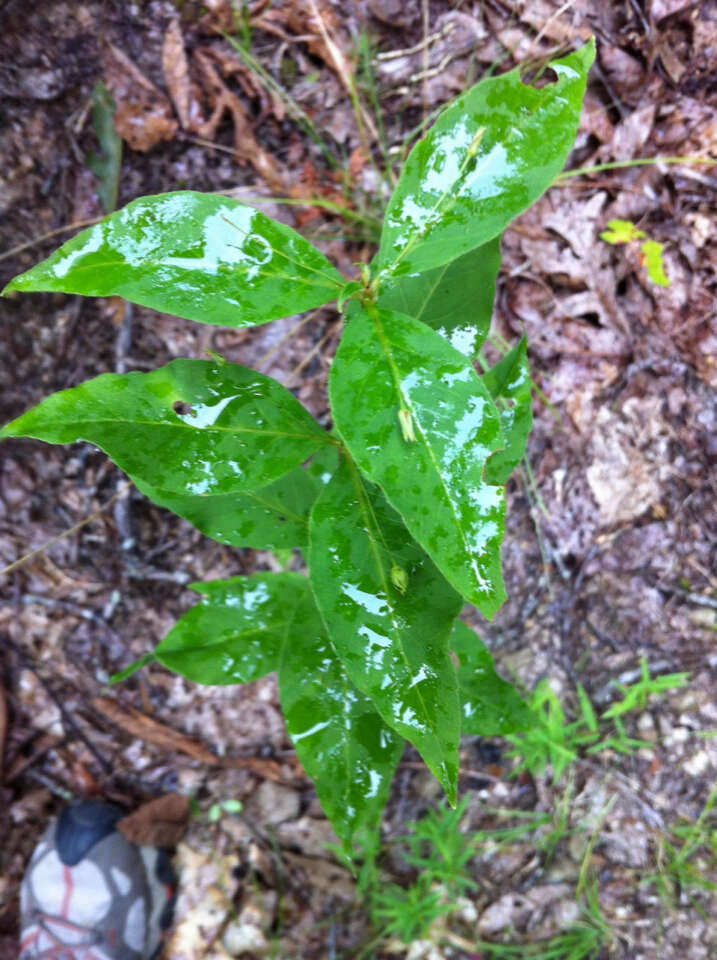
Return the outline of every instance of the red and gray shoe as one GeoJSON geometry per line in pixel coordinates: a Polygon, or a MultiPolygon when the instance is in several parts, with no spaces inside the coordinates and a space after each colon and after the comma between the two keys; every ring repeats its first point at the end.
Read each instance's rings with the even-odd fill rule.
{"type": "Polygon", "coordinates": [[[94,801],[84,801],[66,809],[50,826],[34,852],[21,886],[21,960],[149,960],[159,955],[164,935],[172,920],[175,894],[175,879],[166,851],[132,845],[114,826],[125,814],[116,806],[94,801]]]}

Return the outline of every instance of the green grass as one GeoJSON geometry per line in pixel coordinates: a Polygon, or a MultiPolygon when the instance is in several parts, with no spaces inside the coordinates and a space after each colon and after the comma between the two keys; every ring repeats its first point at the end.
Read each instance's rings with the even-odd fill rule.
{"type": "Polygon", "coordinates": [[[666,832],[657,838],[656,871],[643,878],[643,885],[656,887],[663,906],[674,909],[683,898],[707,920],[706,913],[696,897],[702,894],[714,895],[717,891],[717,883],[708,875],[717,876],[717,784],[715,783],[700,814],[694,823],[677,822],[667,828],[666,832]]]}

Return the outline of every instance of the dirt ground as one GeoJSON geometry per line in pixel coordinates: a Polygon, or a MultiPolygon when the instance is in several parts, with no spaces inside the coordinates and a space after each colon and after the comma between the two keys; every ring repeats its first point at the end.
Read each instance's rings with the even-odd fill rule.
{"type": "MultiPolygon", "coordinates": [[[[654,675],[689,670],[691,684],[627,718],[628,733],[652,744],[625,757],[608,750],[574,764],[567,834],[548,863],[526,841],[470,862],[479,885],[441,943],[378,946],[372,956],[481,958],[475,939],[531,944],[575,919],[563,906],[588,854],[603,914],[615,933],[612,956],[634,959],[717,958],[717,900],[680,898],[669,909],[642,880],[657,867],[665,827],[681,818],[694,822],[717,777],[717,725],[717,359],[715,167],[660,163],[598,172],[560,181],[505,233],[493,331],[512,344],[526,331],[533,378],[538,387],[526,469],[511,478],[503,559],[509,601],[491,624],[473,621],[503,671],[530,689],[547,676],[572,716],[579,681],[599,711],[612,702],[615,682],[633,682],[644,655],[654,675]],[[615,218],[631,220],[663,247],[668,288],[650,284],[636,248],[605,244],[598,235],[615,218]]],[[[90,108],[91,88],[103,76],[114,96],[124,144],[118,203],[173,188],[231,192],[237,199],[318,195],[362,213],[356,224],[321,209],[262,202],[262,210],[304,231],[345,272],[372,254],[370,219],[381,215],[380,185],[365,157],[344,77],[355,68],[355,39],[366,35],[389,147],[399,147],[424,115],[488,72],[563,51],[595,34],[599,51],[569,169],[649,157],[716,157],[717,13],[708,3],[668,0],[402,3],[398,0],[227,3],[6,0],[0,9],[0,283],[4,284],[102,212],[85,154],[97,150],[90,108]],[[311,138],[281,94],[241,61],[224,33],[249,42],[256,62],[312,121],[332,159],[311,138]]],[[[71,797],[101,795],[131,807],[167,791],[191,795],[197,811],[177,855],[183,883],[171,960],[205,957],[358,958],[371,935],[350,875],[324,849],[333,836],[285,735],[273,678],[240,688],[198,688],[154,665],[110,691],[106,680],[153,647],[192,601],[185,584],[277,567],[272,554],[224,548],[145,500],[97,450],[81,443],[66,449],[15,440],[0,447],[0,570],[82,522],[80,528],[1,575],[0,596],[0,959],[17,956],[18,884],[33,845],[50,817],[71,797]],[[227,799],[242,801],[243,813],[210,822],[208,808],[227,799]]],[[[297,331],[295,317],[246,332],[203,327],[121,303],[56,295],[16,295],[0,303],[0,420],[4,423],[51,393],[107,371],[148,370],[178,356],[201,357],[207,348],[280,379],[322,423],[329,422],[325,379],[340,329],[335,313],[321,308],[297,331]]],[[[461,789],[469,798],[465,831],[486,827],[488,807],[554,812],[566,795],[545,776],[512,778],[505,742],[467,738],[463,745],[461,789]]],[[[439,789],[407,750],[383,823],[387,842],[439,800],[439,789]]],[[[377,115],[367,105],[364,120],[369,140],[377,115]]],[[[408,881],[389,856],[386,875],[408,881]]]]}

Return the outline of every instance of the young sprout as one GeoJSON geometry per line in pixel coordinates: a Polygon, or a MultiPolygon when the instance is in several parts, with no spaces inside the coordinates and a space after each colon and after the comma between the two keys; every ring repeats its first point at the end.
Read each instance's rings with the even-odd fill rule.
{"type": "Polygon", "coordinates": [[[480,127],[477,131],[471,143],[467,149],[467,157],[472,158],[476,157],[479,147],[487,128],[485,127],[480,127]]]}
{"type": "Polygon", "coordinates": [[[401,594],[404,594],[407,588],[408,582],[408,574],[406,570],[394,562],[391,571],[391,579],[394,586],[401,594]]]}
{"type": "Polygon", "coordinates": [[[410,411],[406,408],[401,408],[398,413],[399,424],[401,428],[403,439],[407,442],[413,443],[416,442],[416,438],[413,426],[413,423],[410,411]]]}

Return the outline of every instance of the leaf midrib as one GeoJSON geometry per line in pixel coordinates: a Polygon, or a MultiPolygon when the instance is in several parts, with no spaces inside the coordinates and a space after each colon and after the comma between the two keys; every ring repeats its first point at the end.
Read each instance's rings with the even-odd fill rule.
{"type": "MultiPolygon", "coordinates": [[[[196,433],[206,434],[223,433],[232,435],[239,434],[249,434],[263,436],[272,436],[293,439],[308,439],[331,443],[323,438],[320,433],[313,434],[293,433],[270,429],[264,430],[246,427],[224,427],[216,425],[211,425],[203,428],[180,422],[157,421],[132,419],[102,418],[79,422],[62,420],[55,423],[50,422],[51,426],[72,429],[84,429],[87,425],[96,426],[119,424],[126,426],[148,426],[154,428],[185,429],[196,433]]],[[[7,432],[7,427],[0,431],[0,438],[4,437],[24,436],[7,432]]]]}
{"type": "MultiPolygon", "coordinates": [[[[182,497],[189,499],[195,499],[203,505],[210,506],[212,501],[223,499],[234,500],[240,497],[247,497],[279,516],[284,516],[294,522],[308,526],[308,518],[297,514],[292,510],[283,506],[279,500],[275,502],[260,497],[257,491],[242,491],[235,493],[224,493],[200,495],[178,494],[174,491],[146,484],[144,488],[153,490],[160,496],[165,496],[169,498],[182,497]]],[[[290,475],[286,473],[285,478],[290,475]]]]}
{"type": "Polygon", "coordinates": [[[399,397],[399,401],[404,404],[409,411],[418,431],[419,435],[428,454],[434,470],[438,478],[446,500],[454,520],[455,526],[458,531],[467,557],[472,558],[466,535],[459,517],[456,512],[455,505],[439,467],[431,445],[428,440],[419,419],[415,416],[413,406],[402,390],[400,374],[389,343],[377,312],[372,318],[377,331],[377,335],[393,378],[396,391],[399,397]]]}
{"type": "MultiPolygon", "coordinates": [[[[444,190],[429,211],[429,216],[437,213],[443,216],[457,204],[460,198],[460,193],[455,188],[463,176],[470,156],[467,151],[462,163],[455,181],[444,190]]],[[[528,123],[532,121],[539,110],[541,110],[552,94],[556,94],[562,78],[540,91],[530,88],[538,93],[544,93],[543,97],[536,102],[530,113],[523,117],[511,128],[506,137],[496,141],[492,146],[499,145],[504,145],[517,133],[522,131],[528,123]]],[[[391,262],[383,267],[381,272],[390,275],[403,258],[409,255],[420,241],[428,236],[435,224],[429,221],[421,228],[413,232],[402,249],[391,262]]],[[[485,153],[482,159],[488,160],[490,153],[485,153]]],[[[480,243],[488,242],[491,238],[487,238],[480,243]]],[[[480,167],[477,163],[473,173],[480,167]]],[[[518,78],[518,84],[522,86],[521,82],[518,78]]]]}
{"type": "MultiPolygon", "coordinates": [[[[384,569],[378,547],[378,537],[381,537],[380,528],[362,479],[353,461],[349,461],[354,487],[365,522],[365,531],[369,542],[383,590],[388,602],[393,630],[400,654],[408,674],[412,675],[412,669],[403,643],[402,632],[395,613],[395,606],[391,598],[389,579],[384,569]],[[377,530],[378,536],[373,532],[377,530]]],[[[423,716],[439,749],[442,760],[447,770],[447,757],[443,742],[436,730],[435,725],[424,700],[420,686],[416,685],[414,689],[423,711],[423,716]]],[[[391,552],[384,540],[383,546],[390,557],[391,552]]]]}
{"type": "MultiPolygon", "coordinates": [[[[271,636],[274,632],[287,631],[293,620],[275,622],[269,627],[256,627],[237,628],[232,630],[232,636],[230,640],[216,641],[173,648],[163,649],[161,643],[153,652],[159,657],[167,655],[179,655],[192,652],[226,648],[228,643],[232,642],[236,639],[242,640],[254,633],[259,639],[263,636],[271,636]]],[[[215,611],[220,614],[228,609],[233,613],[237,611],[218,604],[215,611]]],[[[204,607],[200,604],[193,608],[204,612],[210,608],[204,607]]]]}
{"type": "MultiPolygon", "coordinates": [[[[257,270],[256,265],[248,265],[244,266],[229,264],[218,264],[219,268],[242,275],[253,269],[263,277],[268,279],[287,280],[293,283],[299,283],[309,286],[340,290],[341,285],[337,282],[323,282],[313,281],[301,276],[270,273],[260,268],[257,270]]],[[[106,260],[98,263],[88,264],[80,264],[71,267],[67,274],[70,279],[75,276],[84,272],[95,272],[99,270],[118,267],[123,268],[128,268],[127,260],[106,260]]],[[[205,277],[207,272],[200,268],[180,267],[162,261],[143,259],[140,265],[140,269],[148,267],[180,270],[186,273],[199,273],[205,277]]],[[[14,281],[7,285],[9,289],[23,290],[23,286],[15,285],[14,281]]],[[[328,281],[325,275],[317,272],[317,276],[328,281]]],[[[133,278],[129,277],[126,282],[131,284],[133,278]]],[[[25,288],[28,292],[36,288],[25,288]]],[[[98,296],[106,296],[111,294],[107,293],[98,296]]]]}

